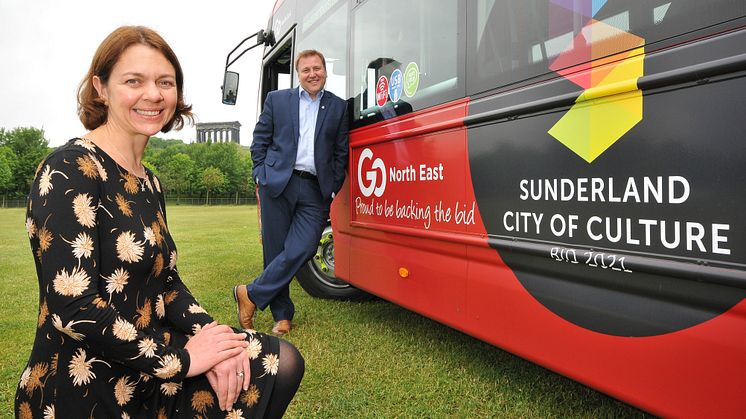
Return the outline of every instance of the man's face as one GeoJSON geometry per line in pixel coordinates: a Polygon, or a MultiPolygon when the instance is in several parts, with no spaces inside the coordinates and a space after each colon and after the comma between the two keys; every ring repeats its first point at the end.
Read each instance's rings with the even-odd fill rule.
{"type": "Polygon", "coordinates": [[[312,98],[315,98],[318,93],[324,87],[327,75],[322,61],[320,57],[316,55],[312,55],[301,58],[298,62],[298,74],[302,88],[307,91],[312,98]]]}

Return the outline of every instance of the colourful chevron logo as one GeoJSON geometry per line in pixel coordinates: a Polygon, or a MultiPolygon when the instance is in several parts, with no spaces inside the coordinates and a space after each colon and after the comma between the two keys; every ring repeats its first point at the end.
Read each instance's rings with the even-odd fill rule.
{"type": "Polygon", "coordinates": [[[637,87],[637,80],[644,74],[644,39],[615,26],[609,21],[600,21],[593,18],[607,0],[552,0],[553,5],[572,12],[577,17],[588,19],[585,25],[571,43],[550,65],[550,69],[585,89],[568,112],[547,132],[590,164],[644,118],[642,92],[637,87]]]}

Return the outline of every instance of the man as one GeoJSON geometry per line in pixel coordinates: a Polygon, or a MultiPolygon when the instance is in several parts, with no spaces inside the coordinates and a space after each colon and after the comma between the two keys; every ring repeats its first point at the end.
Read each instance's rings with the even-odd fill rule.
{"type": "Polygon", "coordinates": [[[342,186],[346,173],[348,154],[348,128],[346,102],[324,88],[327,75],[325,59],[319,51],[306,50],[299,53],[294,64],[300,83],[300,87],[269,92],[263,110],[256,125],[251,150],[254,177],[259,191],[265,270],[249,286],[239,285],[233,288],[241,328],[253,329],[253,316],[257,308],[262,310],[269,306],[275,322],[272,332],[281,335],[290,332],[295,309],[289,293],[289,283],[303,264],[315,254],[322,231],[326,224],[332,199],[342,186]]]}

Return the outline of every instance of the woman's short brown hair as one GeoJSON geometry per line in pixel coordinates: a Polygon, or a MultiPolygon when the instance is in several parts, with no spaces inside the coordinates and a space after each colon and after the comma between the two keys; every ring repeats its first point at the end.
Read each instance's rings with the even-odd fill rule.
{"type": "Polygon", "coordinates": [[[183,73],[179,61],[171,48],[161,36],[152,29],[141,26],[122,26],[113,31],[99,46],[93,58],[87,74],[78,88],[78,116],[86,129],[92,130],[104,124],[108,117],[108,107],[100,97],[93,84],[93,77],[97,75],[103,84],[107,84],[113,68],[127,48],[133,45],[140,44],[148,46],[160,51],[175,69],[177,93],[177,101],[175,113],[171,120],[160,130],[165,133],[173,128],[178,130],[183,127],[185,118],[193,124],[192,106],[185,104],[183,93],[183,73]]]}

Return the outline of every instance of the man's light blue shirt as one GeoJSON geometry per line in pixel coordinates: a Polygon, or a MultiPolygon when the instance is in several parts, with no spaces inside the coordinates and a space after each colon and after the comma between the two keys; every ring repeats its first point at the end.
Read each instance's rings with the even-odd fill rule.
{"type": "Polygon", "coordinates": [[[312,100],[308,92],[299,86],[299,133],[298,146],[295,165],[295,169],[316,174],[314,155],[314,142],[315,128],[321,99],[324,93],[323,89],[316,95],[316,99],[312,100]]]}

